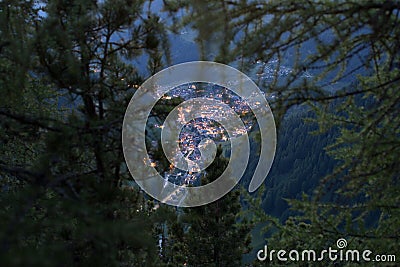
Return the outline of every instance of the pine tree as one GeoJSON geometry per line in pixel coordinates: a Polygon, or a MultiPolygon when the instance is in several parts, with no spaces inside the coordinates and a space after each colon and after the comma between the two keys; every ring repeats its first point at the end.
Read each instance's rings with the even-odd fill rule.
{"type": "MultiPolygon", "coordinates": [[[[398,118],[400,73],[399,68],[400,55],[398,51],[400,36],[399,18],[400,6],[398,1],[264,1],[251,0],[247,1],[195,1],[191,7],[190,21],[199,31],[198,39],[204,48],[216,45],[221,48],[216,60],[237,65],[247,73],[255,66],[254,62],[261,62],[259,77],[267,70],[274,75],[258,83],[268,93],[276,96],[271,102],[278,125],[283,117],[299,104],[306,105],[317,115],[312,121],[320,126],[318,132],[333,136],[335,140],[326,149],[337,164],[331,174],[325,177],[319,177],[319,184],[314,193],[301,199],[289,201],[291,208],[303,215],[292,216],[282,225],[266,214],[262,220],[273,222],[270,227],[275,229],[275,235],[268,240],[268,244],[280,248],[319,249],[335,243],[338,238],[346,237],[353,248],[375,248],[377,252],[398,251],[399,235],[398,231],[400,199],[395,192],[399,192],[399,122],[398,118]],[[208,28],[205,22],[219,17],[219,27],[208,28]],[[213,7],[212,15],[203,10],[213,7]],[[202,36],[202,29],[207,29],[207,34],[202,36]],[[284,73],[284,67],[290,68],[290,72],[284,73]],[[214,36],[221,36],[215,43],[214,36]]],[[[207,59],[214,59],[212,55],[206,54],[207,59]]],[[[296,177],[296,179],[307,179],[307,177],[296,177]]]]}
{"type": "Polygon", "coordinates": [[[0,197],[1,209],[0,257],[4,266],[160,266],[157,248],[157,237],[153,227],[165,220],[162,209],[154,209],[153,203],[135,188],[131,186],[131,178],[124,163],[121,146],[121,123],[128,101],[143,79],[133,65],[127,62],[141,54],[148,54],[152,72],[158,70],[162,64],[168,61],[168,50],[164,26],[157,15],[147,10],[144,1],[116,1],[57,0],[53,1],[1,1],[0,6],[1,34],[0,51],[0,89],[3,96],[0,101],[1,144],[0,175],[2,193],[0,197]],[[167,56],[159,58],[163,50],[167,56]]]}
{"type": "MultiPolygon", "coordinates": [[[[243,216],[241,204],[240,191],[237,189],[230,192],[219,200],[204,206],[183,209],[178,222],[174,224],[171,228],[172,233],[171,240],[174,246],[173,255],[171,266],[181,265],[194,266],[240,266],[242,262],[242,258],[244,254],[249,252],[251,240],[250,233],[252,226],[249,219],[243,216]]],[[[216,157],[214,161],[205,171],[207,173],[202,180],[202,185],[211,182],[222,174],[228,164],[228,160],[222,156],[222,148],[218,147],[216,157]]]]}

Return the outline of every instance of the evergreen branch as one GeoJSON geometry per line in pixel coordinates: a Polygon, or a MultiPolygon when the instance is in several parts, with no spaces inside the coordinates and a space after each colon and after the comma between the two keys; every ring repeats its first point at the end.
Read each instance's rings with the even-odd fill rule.
{"type": "Polygon", "coordinates": [[[47,120],[54,121],[53,119],[47,118],[38,118],[34,119],[29,117],[18,114],[13,113],[4,108],[0,108],[0,115],[2,115],[15,120],[21,123],[39,127],[48,130],[56,132],[61,132],[61,129],[56,127],[51,126],[40,121],[47,120]]]}

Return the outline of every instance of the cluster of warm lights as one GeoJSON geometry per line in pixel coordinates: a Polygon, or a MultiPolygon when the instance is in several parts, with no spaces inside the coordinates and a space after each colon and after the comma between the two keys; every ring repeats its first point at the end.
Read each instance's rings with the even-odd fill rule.
{"type": "MultiPolygon", "coordinates": [[[[184,154],[185,159],[194,156],[194,158],[198,157],[196,147],[196,141],[199,141],[200,135],[203,136],[207,135],[219,139],[219,141],[225,142],[230,139],[226,134],[225,130],[219,126],[203,119],[215,117],[220,118],[226,116],[226,112],[224,109],[223,105],[217,105],[213,106],[208,106],[198,107],[202,110],[199,121],[195,121],[190,129],[194,128],[198,130],[199,135],[194,136],[193,134],[186,131],[182,131],[178,141],[179,145],[175,155],[180,155],[184,154]]],[[[169,177],[176,177],[176,181],[183,186],[192,184],[194,182],[198,179],[200,170],[198,172],[196,168],[191,168],[185,173],[183,172],[175,173],[176,166],[173,163],[169,164],[169,170],[165,174],[165,179],[169,181],[169,177]]],[[[224,94],[218,93],[215,98],[220,98],[221,103],[229,104],[238,114],[244,115],[250,112],[248,106],[236,96],[233,101],[224,99],[224,94]]],[[[190,84],[181,88],[179,92],[175,93],[168,92],[168,94],[160,95],[159,97],[164,100],[169,100],[178,96],[186,99],[187,95],[190,95],[190,91],[199,89],[195,84],[190,84]]],[[[190,113],[194,110],[194,106],[181,106],[176,107],[178,112],[177,117],[178,122],[185,124],[188,124],[187,119],[190,113]]],[[[247,129],[236,129],[233,134],[234,137],[247,133],[247,129]]],[[[157,166],[157,163],[151,160],[146,160],[147,164],[154,168],[157,166]]],[[[163,129],[164,125],[154,123],[154,128],[163,129]]],[[[256,105],[260,105],[262,103],[258,102],[252,102],[256,105]]],[[[138,85],[129,85],[138,88],[138,85]]],[[[245,127],[250,129],[252,125],[245,127]]]]}

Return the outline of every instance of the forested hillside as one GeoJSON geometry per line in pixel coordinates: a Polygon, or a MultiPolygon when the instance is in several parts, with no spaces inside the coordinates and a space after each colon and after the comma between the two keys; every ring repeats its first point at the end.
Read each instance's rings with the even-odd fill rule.
{"type": "Polygon", "coordinates": [[[312,112],[298,107],[295,111],[290,111],[283,121],[279,133],[277,151],[274,162],[266,183],[265,194],[263,198],[262,206],[267,213],[278,217],[281,221],[285,221],[290,214],[288,202],[285,200],[295,198],[300,200],[303,193],[312,194],[316,188],[321,178],[332,172],[335,162],[326,152],[324,148],[333,142],[335,136],[335,132],[331,131],[325,134],[316,135],[317,125],[306,120],[316,116],[312,112]]]}

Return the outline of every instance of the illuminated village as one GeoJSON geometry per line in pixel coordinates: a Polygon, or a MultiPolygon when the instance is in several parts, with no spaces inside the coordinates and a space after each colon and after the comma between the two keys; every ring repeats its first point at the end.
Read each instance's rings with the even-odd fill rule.
{"type": "MultiPolygon", "coordinates": [[[[212,139],[218,147],[219,144],[223,147],[224,155],[229,157],[230,149],[230,143],[228,134],[224,127],[217,122],[206,118],[197,118],[186,123],[179,135],[179,142],[180,152],[188,159],[193,161],[201,159],[200,151],[198,147],[201,141],[205,139],[212,139]]],[[[238,96],[231,92],[231,91],[220,86],[207,84],[188,84],[177,87],[162,97],[163,100],[170,100],[176,98],[180,98],[185,101],[192,98],[201,97],[213,98],[230,106],[241,119],[248,133],[254,126],[254,116],[251,111],[249,106],[238,96]]],[[[177,185],[198,186],[201,184],[201,177],[207,173],[203,172],[193,172],[181,170],[175,167],[171,164],[168,170],[162,174],[165,180],[173,183],[177,185]]],[[[224,112],[220,106],[214,106],[205,111],[212,119],[217,113],[221,116],[224,112]]],[[[181,122],[186,122],[185,113],[181,106],[178,109],[178,120],[181,122]]],[[[154,123],[152,126],[161,130],[163,129],[163,124],[154,123]]],[[[241,135],[247,133],[242,129],[238,129],[234,134],[241,135]]],[[[157,141],[153,142],[153,148],[158,150],[157,141]]],[[[153,161],[151,166],[156,167],[159,162],[153,161]]],[[[170,196],[173,198],[179,196],[170,196]]]]}

